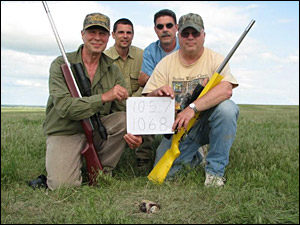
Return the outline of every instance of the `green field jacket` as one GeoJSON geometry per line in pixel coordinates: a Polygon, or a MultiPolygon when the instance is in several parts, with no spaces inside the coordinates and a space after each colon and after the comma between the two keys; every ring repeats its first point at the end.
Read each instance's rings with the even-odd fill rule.
{"type": "MultiPolygon", "coordinates": [[[[45,135],[70,135],[84,132],[81,126],[80,120],[88,118],[100,111],[101,116],[107,115],[113,112],[122,111],[126,111],[126,104],[125,100],[120,102],[119,101],[107,102],[103,104],[101,98],[103,93],[107,92],[117,84],[127,88],[126,83],[118,67],[113,64],[113,60],[104,54],[102,53],[99,64],[93,79],[91,86],[91,91],[92,95],[90,97],[74,98],[70,94],[61,69],[60,66],[65,63],[62,56],[57,57],[52,63],[50,68],[49,87],[49,96],[46,109],[46,117],[43,126],[45,135]]],[[[71,65],[72,64],[80,63],[83,65],[86,75],[87,71],[82,60],[81,53],[83,45],[81,45],[76,52],[67,53],[67,57],[71,65]]],[[[76,73],[72,69],[73,74],[76,73]]]]}

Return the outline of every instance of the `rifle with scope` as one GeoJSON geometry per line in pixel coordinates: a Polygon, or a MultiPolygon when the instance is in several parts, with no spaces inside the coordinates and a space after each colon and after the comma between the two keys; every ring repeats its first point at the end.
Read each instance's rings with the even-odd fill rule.
{"type": "MultiPolygon", "coordinates": [[[[66,82],[70,93],[73,98],[81,98],[85,96],[91,96],[91,87],[90,82],[88,78],[85,74],[81,63],[71,65],[73,66],[76,75],[75,79],[72,71],[71,66],[68,60],[63,46],[57,31],[48,7],[47,3],[44,1],[42,2],[46,12],[62,55],[65,63],[61,65],[61,68],[66,82]]],[[[85,157],[86,165],[89,176],[89,185],[95,185],[97,176],[99,171],[103,171],[103,167],[96,151],[93,141],[93,133],[97,129],[100,133],[101,138],[105,140],[107,139],[107,134],[105,128],[101,122],[100,117],[100,112],[91,117],[80,121],[81,124],[87,139],[86,147],[80,153],[85,157]]]]}

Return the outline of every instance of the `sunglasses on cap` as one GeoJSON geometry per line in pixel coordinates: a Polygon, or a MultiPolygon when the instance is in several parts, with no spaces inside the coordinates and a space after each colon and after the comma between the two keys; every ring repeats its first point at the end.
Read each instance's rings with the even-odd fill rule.
{"type": "Polygon", "coordinates": [[[156,27],[157,29],[162,30],[165,25],[169,30],[170,29],[175,25],[172,23],[167,23],[166,25],[161,24],[157,24],[156,27]]]}
{"type": "Polygon", "coordinates": [[[200,32],[196,31],[190,32],[186,31],[182,31],[180,34],[182,38],[187,38],[191,35],[189,34],[192,34],[193,38],[196,38],[200,36],[202,34],[200,32]]]}

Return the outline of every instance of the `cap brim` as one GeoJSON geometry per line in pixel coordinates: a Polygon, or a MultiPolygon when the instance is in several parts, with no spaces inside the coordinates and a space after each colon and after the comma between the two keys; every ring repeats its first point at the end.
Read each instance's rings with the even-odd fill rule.
{"type": "Polygon", "coordinates": [[[178,31],[179,31],[180,34],[184,29],[185,29],[189,27],[191,27],[195,29],[196,31],[201,32],[203,28],[200,26],[193,23],[186,23],[181,27],[180,27],[178,31]]]}
{"type": "Polygon", "coordinates": [[[85,30],[91,27],[96,26],[101,27],[105,29],[109,32],[111,31],[105,26],[98,24],[90,24],[88,25],[83,29],[85,30]]]}

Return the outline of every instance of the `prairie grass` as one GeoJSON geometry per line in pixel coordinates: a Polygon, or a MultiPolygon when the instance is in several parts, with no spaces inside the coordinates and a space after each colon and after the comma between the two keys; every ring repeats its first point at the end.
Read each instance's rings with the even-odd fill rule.
{"type": "MultiPolygon", "coordinates": [[[[136,160],[134,152],[126,148],[112,177],[99,176],[99,186],[89,187],[86,182],[80,187],[74,188],[63,188],[53,191],[42,189],[34,190],[26,184],[41,174],[46,174],[45,167],[45,139],[42,128],[45,113],[44,109],[36,108],[1,108],[1,223],[29,223],[51,224],[56,223],[74,223],[147,224],[156,224],[160,223],[169,224],[211,223],[264,224],[299,224],[299,106],[243,105],[239,105],[240,109],[237,136],[230,153],[230,161],[225,174],[227,181],[224,188],[204,188],[204,169],[200,166],[194,169],[186,169],[171,181],[166,181],[161,185],[154,184],[146,179],[152,165],[141,169],[136,168],[136,160]],[[160,204],[161,209],[158,213],[150,214],[139,212],[138,204],[144,199],[154,201],[160,204]]],[[[157,147],[162,136],[157,136],[153,146],[157,147]]]]}

